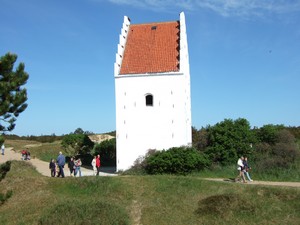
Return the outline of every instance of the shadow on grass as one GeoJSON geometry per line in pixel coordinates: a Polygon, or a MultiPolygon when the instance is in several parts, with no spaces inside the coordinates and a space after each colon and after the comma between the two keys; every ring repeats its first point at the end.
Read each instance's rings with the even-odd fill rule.
{"type": "Polygon", "coordinates": [[[244,211],[245,212],[252,213],[255,211],[256,207],[247,201],[247,199],[243,196],[237,194],[231,193],[227,194],[215,195],[213,195],[199,201],[198,204],[198,208],[195,212],[197,215],[202,216],[218,216],[225,217],[231,214],[240,213],[244,211]]]}

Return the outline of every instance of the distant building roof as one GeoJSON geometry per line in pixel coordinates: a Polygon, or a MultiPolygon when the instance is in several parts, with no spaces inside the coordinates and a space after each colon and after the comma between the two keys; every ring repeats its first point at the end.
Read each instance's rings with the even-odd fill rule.
{"type": "Polygon", "coordinates": [[[171,22],[167,22],[143,24],[136,24],[130,25],[127,40],[125,47],[124,54],[120,70],[120,74],[139,74],[152,73],[175,72],[179,72],[179,60],[180,26],[179,21],[173,21],[171,22]]]}

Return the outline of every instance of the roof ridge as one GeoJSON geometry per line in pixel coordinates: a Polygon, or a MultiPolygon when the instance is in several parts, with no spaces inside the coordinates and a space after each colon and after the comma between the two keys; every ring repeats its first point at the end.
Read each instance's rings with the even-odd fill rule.
{"type": "Polygon", "coordinates": [[[163,24],[170,23],[181,22],[178,20],[173,20],[175,21],[171,21],[159,22],[154,22],[144,23],[130,24],[130,26],[140,25],[144,25],[159,24],[163,24]]]}

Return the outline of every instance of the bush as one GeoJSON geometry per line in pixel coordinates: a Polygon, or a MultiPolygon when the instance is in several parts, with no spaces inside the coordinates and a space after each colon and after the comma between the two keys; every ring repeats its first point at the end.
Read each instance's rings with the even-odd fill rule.
{"type": "Polygon", "coordinates": [[[145,169],[147,173],[152,174],[161,174],[165,173],[170,174],[186,174],[203,169],[209,165],[209,162],[206,157],[195,149],[190,147],[175,147],[168,150],[158,151],[151,155],[145,159],[145,169]]]}
{"type": "Polygon", "coordinates": [[[92,152],[93,155],[97,155],[100,154],[101,158],[101,164],[103,164],[105,166],[116,166],[116,138],[111,138],[113,139],[106,140],[100,143],[101,144],[96,144],[93,149],[92,152]]]}
{"type": "Polygon", "coordinates": [[[267,172],[276,169],[286,169],[290,167],[296,161],[299,156],[297,145],[295,143],[295,139],[293,135],[289,131],[285,130],[279,130],[275,135],[273,139],[276,141],[272,144],[268,143],[261,143],[256,146],[255,158],[256,164],[256,169],[261,171],[261,172],[265,171],[267,172]]]}
{"type": "Polygon", "coordinates": [[[9,170],[10,172],[11,165],[11,161],[7,161],[7,162],[0,165],[0,181],[5,178],[6,175],[9,170]]]}
{"type": "Polygon", "coordinates": [[[223,165],[227,165],[235,163],[237,158],[243,155],[251,155],[252,151],[251,144],[256,142],[256,139],[250,127],[250,123],[246,119],[240,118],[235,120],[227,119],[213,126],[207,128],[207,134],[203,134],[204,136],[208,135],[208,145],[205,149],[204,152],[209,158],[212,162],[216,163],[220,163],[223,165]]]}
{"type": "Polygon", "coordinates": [[[4,201],[7,201],[12,195],[12,190],[9,190],[5,193],[7,194],[4,194],[0,193],[0,206],[6,202],[4,201]]]}
{"type": "Polygon", "coordinates": [[[64,136],[64,137],[61,143],[63,149],[70,155],[85,154],[92,150],[93,146],[94,148],[94,143],[89,139],[88,135],[84,134],[71,134],[64,136]]]}

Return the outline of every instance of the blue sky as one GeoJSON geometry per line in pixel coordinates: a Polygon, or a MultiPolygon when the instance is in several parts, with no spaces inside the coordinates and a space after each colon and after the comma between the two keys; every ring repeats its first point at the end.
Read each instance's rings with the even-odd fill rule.
{"type": "Polygon", "coordinates": [[[252,126],[260,127],[266,124],[283,124],[287,126],[300,126],[300,0],[166,0],[50,0],[0,0],[0,56],[10,51],[18,55],[18,62],[24,62],[30,77],[26,86],[28,93],[28,109],[17,118],[16,128],[12,133],[20,135],[67,134],[78,128],[96,133],[101,133],[115,130],[115,104],[113,66],[124,15],[130,18],[132,24],[141,23],[179,20],[179,13],[184,10],[186,19],[190,61],[191,78],[192,124],[199,129],[208,125],[213,125],[227,118],[231,119],[246,118],[252,126]]]}

